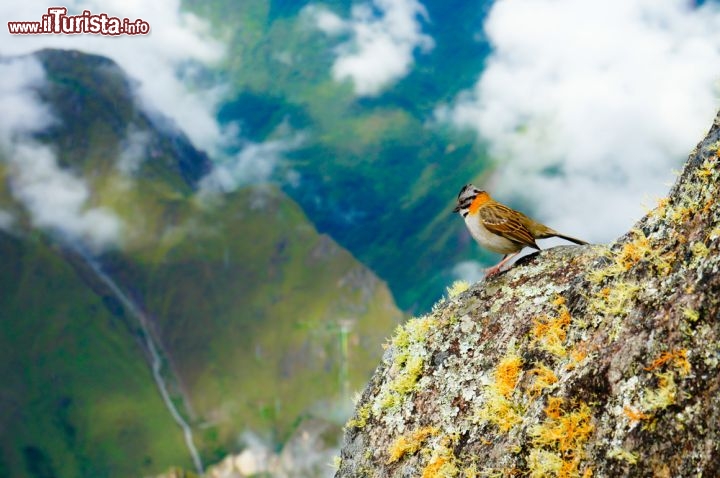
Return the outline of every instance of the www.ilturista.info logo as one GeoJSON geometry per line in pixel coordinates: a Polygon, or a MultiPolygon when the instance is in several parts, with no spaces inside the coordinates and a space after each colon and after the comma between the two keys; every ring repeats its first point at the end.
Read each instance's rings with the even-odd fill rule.
{"type": "Polygon", "coordinates": [[[67,15],[67,7],[50,7],[40,21],[22,21],[8,22],[8,29],[10,34],[95,34],[116,36],[121,35],[147,35],[150,31],[149,23],[140,19],[132,20],[109,16],[105,13],[93,14],[88,10],[84,10],[81,15],[67,15]]]}

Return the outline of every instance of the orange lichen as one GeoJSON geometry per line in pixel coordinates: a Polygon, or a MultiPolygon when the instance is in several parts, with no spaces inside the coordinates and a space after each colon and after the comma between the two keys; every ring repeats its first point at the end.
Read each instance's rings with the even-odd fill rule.
{"type": "Polygon", "coordinates": [[[432,457],[430,461],[424,470],[423,469],[422,478],[434,478],[438,476],[440,471],[449,461],[448,457],[441,455],[437,455],[432,457]]]}
{"type": "Polygon", "coordinates": [[[710,211],[714,205],[715,201],[715,199],[714,198],[710,198],[705,204],[703,207],[701,212],[703,215],[707,215],[710,211]]]}
{"type": "Polygon", "coordinates": [[[453,451],[454,445],[457,435],[446,435],[440,441],[439,445],[434,449],[430,460],[424,469],[421,476],[423,478],[452,478],[458,476],[460,471],[456,465],[457,461],[453,451]]]}
{"type": "Polygon", "coordinates": [[[546,388],[554,384],[558,381],[558,378],[552,370],[543,364],[540,364],[529,371],[528,374],[534,375],[535,379],[529,389],[532,398],[536,398],[546,388]]]}
{"type": "Polygon", "coordinates": [[[632,408],[628,406],[625,406],[623,411],[630,421],[635,422],[642,420],[647,420],[651,418],[651,416],[640,411],[632,408]]]}
{"type": "MultiPolygon", "coordinates": [[[[530,432],[533,437],[534,455],[541,458],[534,461],[536,467],[546,467],[550,469],[530,469],[531,476],[546,476],[542,473],[550,471],[558,477],[575,477],[580,476],[580,464],[585,456],[584,447],[594,429],[591,419],[590,408],[583,402],[574,411],[567,411],[563,409],[564,399],[557,397],[551,397],[545,409],[547,419],[539,425],[533,428],[530,432]]],[[[591,476],[592,470],[588,468],[584,470],[583,476],[591,476]]]]}
{"type": "Polygon", "coordinates": [[[533,343],[539,342],[545,350],[558,356],[566,356],[566,351],[563,345],[567,336],[567,329],[571,321],[571,317],[569,311],[564,303],[564,299],[561,297],[552,302],[559,307],[558,313],[557,317],[542,316],[533,321],[534,325],[532,331],[534,338],[533,343]]]}
{"type": "Polygon", "coordinates": [[[522,360],[518,355],[510,354],[501,360],[495,372],[495,382],[498,392],[507,399],[515,388],[521,371],[522,371],[522,360]]]}
{"type": "Polygon", "coordinates": [[[625,270],[629,270],[647,255],[650,248],[649,242],[647,238],[644,234],[636,232],[634,240],[625,244],[616,258],[617,263],[622,266],[625,270]]]}
{"type": "Polygon", "coordinates": [[[574,455],[578,450],[579,446],[585,443],[594,428],[590,420],[591,416],[589,407],[583,404],[578,410],[560,415],[557,419],[553,419],[543,427],[539,431],[536,437],[537,443],[549,445],[554,444],[562,453],[569,452],[574,455]]]}
{"type": "Polygon", "coordinates": [[[428,438],[438,433],[438,429],[435,427],[423,427],[408,434],[402,435],[395,440],[390,446],[388,450],[389,457],[386,463],[390,464],[400,460],[407,455],[411,455],[417,452],[428,438]]]}
{"type": "Polygon", "coordinates": [[[570,351],[570,362],[565,366],[566,370],[571,370],[581,363],[588,355],[587,344],[586,342],[580,342],[574,349],[570,351]]]}
{"type": "Polygon", "coordinates": [[[548,417],[554,419],[558,419],[562,412],[561,408],[564,401],[562,398],[556,397],[551,397],[548,399],[548,403],[545,409],[545,412],[548,417]]]}
{"type": "Polygon", "coordinates": [[[687,349],[677,349],[679,350],[670,351],[662,353],[659,357],[649,364],[645,369],[647,371],[652,371],[657,369],[669,362],[684,376],[690,373],[691,369],[691,366],[687,358],[687,349]]]}
{"type": "MultiPolygon", "coordinates": [[[[674,252],[669,252],[662,254],[657,250],[653,248],[647,236],[641,230],[633,229],[632,233],[634,237],[631,241],[624,244],[621,250],[615,254],[615,265],[608,267],[604,275],[608,275],[613,276],[629,270],[642,261],[646,261],[653,265],[659,273],[667,274],[672,268],[671,263],[675,258],[674,252]]],[[[681,214],[679,208],[673,209],[673,215],[681,214]]]]}
{"type": "Polygon", "coordinates": [[[662,217],[665,215],[666,209],[669,204],[669,198],[665,197],[658,200],[656,206],[655,212],[658,217],[662,217]]]}

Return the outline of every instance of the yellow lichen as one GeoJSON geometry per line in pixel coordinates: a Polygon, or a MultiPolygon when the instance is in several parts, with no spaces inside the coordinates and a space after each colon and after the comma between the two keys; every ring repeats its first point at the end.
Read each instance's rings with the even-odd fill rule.
{"type": "Polygon", "coordinates": [[[665,197],[658,199],[656,206],[652,213],[655,217],[662,218],[665,216],[668,204],[669,204],[669,198],[665,197]]]}
{"type": "Polygon", "coordinates": [[[424,342],[430,330],[437,325],[437,319],[431,316],[422,316],[424,317],[410,319],[403,325],[396,326],[395,334],[391,340],[391,345],[399,349],[405,348],[414,343],[420,343],[424,342]]]}
{"type": "Polygon", "coordinates": [[[367,421],[370,417],[371,413],[371,403],[366,403],[357,410],[356,415],[347,422],[346,428],[356,428],[360,429],[364,427],[367,423],[367,421]]]}
{"type": "Polygon", "coordinates": [[[623,246],[619,254],[617,254],[616,259],[617,264],[627,271],[633,267],[650,253],[652,249],[646,236],[640,231],[634,230],[635,239],[623,245],[623,246]]]}
{"type": "Polygon", "coordinates": [[[682,376],[688,375],[691,370],[691,366],[687,358],[687,349],[679,349],[662,353],[659,357],[649,364],[645,369],[647,371],[653,371],[659,368],[669,362],[679,371],[682,376]]]}
{"type": "Polygon", "coordinates": [[[562,406],[564,402],[564,399],[557,397],[548,397],[548,403],[544,411],[545,411],[546,416],[552,419],[559,419],[562,413],[562,406]]]}
{"type": "Polygon", "coordinates": [[[677,224],[681,224],[686,222],[692,214],[693,212],[692,208],[685,206],[681,206],[679,205],[669,211],[671,221],[677,224]]]}
{"type": "Polygon", "coordinates": [[[403,325],[397,327],[394,335],[389,344],[396,352],[392,355],[392,362],[388,363],[392,378],[379,395],[375,402],[382,410],[402,404],[405,395],[414,390],[424,368],[427,354],[425,347],[425,341],[432,328],[437,326],[438,320],[431,316],[425,316],[412,319],[403,325]]]}
{"type": "Polygon", "coordinates": [[[571,370],[578,366],[588,355],[587,344],[586,342],[580,342],[571,350],[569,356],[570,360],[565,366],[566,370],[571,370]]]}
{"type": "MultiPolygon", "coordinates": [[[[591,271],[587,274],[588,279],[595,284],[599,284],[608,277],[615,277],[623,274],[642,262],[647,263],[654,267],[656,271],[663,275],[667,275],[672,270],[672,263],[675,258],[675,253],[671,251],[664,253],[652,246],[649,238],[640,229],[632,229],[631,234],[633,239],[622,245],[619,251],[609,251],[604,255],[613,261],[610,265],[591,271]]],[[[666,199],[658,205],[663,215],[667,213],[678,214],[678,208],[672,209],[668,208],[668,203],[666,199]]]]}
{"type": "Polygon", "coordinates": [[[712,177],[714,170],[714,162],[709,158],[704,161],[701,167],[697,169],[696,174],[700,179],[702,181],[707,182],[708,178],[712,177]]]}
{"type": "Polygon", "coordinates": [[[705,204],[701,210],[701,214],[705,215],[709,214],[711,210],[715,204],[716,201],[715,198],[711,198],[707,200],[705,204]]]}
{"type": "MultiPolygon", "coordinates": [[[[529,460],[530,476],[537,476],[577,477],[581,475],[580,470],[580,465],[585,456],[584,447],[594,429],[591,419],[592,415],[590,409],[585,403],[581,403],[572,411],[563,410],[564,400],[557,397],[551,397],[545,410],[546,418],[543,422],[530,430],[530,434],[533,438],[532,442],[534,447],[530,454],[533,460],[529,460]]],[[[583,474],[592,473],[591,469],[587,468],[583,474]]]]}
{"type": "Polygon", "coordinates": [[[546,478],[552,476],[559,476],[561,470],[564,462],[562,458],[556,453],[542,449],[535,448],[530,451],[527,459],[528,467],[530,471],[529,476],[532,478],[546,478]]]}
{"type": "Polygon", "coordinates": [[[559,308],[557,317],[541,316],[533,321],[534,326],[532,330],[533,340],[533,344],[538,343],[541,348],[559,357],[564,357],[567,352],[564,345],[567,335],[567,329],[571,322],[571,317],[569,311],[565,305],[563,301],[556,304],[559,308]]]}
{"type": "Polygon", "coordinates": [[[540,395],[543,390],[551,386],[557,382],[558,378],[552,370],[543,364],[539,364],[534,368],[527,372],[535,378],[529,389],[530,395],[534,398],[540,395]]]}
{"type": "Polygon", "coordinates": [[[478,419],[492,423],[503,433],[507,432],[516,425],[522,422],[522,414],[519,405],[512,402],[498,391],[495,387],[490,386],[486,392],[484,405],[478,411],[477,415],[478,419]]]}
{"type": "Polygon", "coordinates": [[[709,255],[709,250],[705,244],[700,241],[696,241],[698,242],[694,242],[690,245],[690,249],[693,255],[693,260],[691,264],[692,267],[696,266],[709,255]]]}
{"type": "Polygon", "coordinates": [[[447,288],[448,297],[453,298],[459,295],[469,289],[470,285],[467,281],[459,280],[454,282],[451,286],[447,288]]]}
{"type": "Polygon", "coordinates": [[[398,461],[407,455],[415,454],[423,445],[428,438],[438,433],[438,429],[435,427],[422,427],[422,428],[400,436],[391,444],[388,450],[388,459],[385,463],[390,464],[398,461]]]}
{"type": "Polygon", "coordinates": [[[541,425],[533,429],[532,434],[536,444],[555,447],[562,453],[570,452],[574,454],[578,452],[580,447],[586,442],[593,429],[589,407],[583,404],[578,410],[566,413],[562,413],[557,417],[553,417],[548,414],[549,419],[541,425]]]}
{"type": "Polygon", "coordinates": [[[691,322],[694,323],[698,321],[700,317],[700,315],[698,311],[688,307],[687,307],[683,309],[683,316],[691,322]]]}
{"type": "Polygon", "coordinates": [[[514,426],[522,421],[520,406],[510,400],[511,395],[517,385],[522,368],[522,359],[514,352],[508,352],[495,369],[492,382],[488,384],[485,390],[485,401],[477,413],[477,418],[482,421],[487,421],[497,426],[503,432],[507,432],[514,426]]]}
{"type": "Polygon", "coordinates": [[[398,325],[395,330],[395,334],[391,340],[391,345],[399,349],[405,348],[409,345],[410,341],[410,335],[407,329],[402,325],[398,325]]]}
{"type": "Polygon", "coordinates": [[[438,325],[438,320],[431,316],[426,316],[418,318],[409,320],[406,324],[405,327],[409,334],[411,342],[424,342],[429,331],[438,325]]]}
{"type": "Polygon", "coordinates": [[[439,445],[433,450],[432,455],[428,463],[424,469],[421,476],[423,478],[454,478],[458,476],[460,471],[457,465],[457,461],[452,448],[453,441],[452,437],[446,436],[441,440],[439,445]]]}
{"type": "Polygon", "coordinates": [[[607,456],[613,458],[626,461],[630,464],[636,464],[638,460],[638,455],[635,454],[621,448],[615,448],[609,452],[607,456]]]}
{"type": "Polygon", "coordinates": [[[612,287],[606,287],[600,290],[590,302],[590,309],[605,316],[612,316],[621,317],[627,314],[628,305],[635,297],[640,288],[637,284],[625,281],[616,281],[612,287]]]}
{"type": "Polygon", "coordinates": [[[660,374],[656,374],[658,381],[658,388],[647,390],[641,405],[646,412],[652,412],[663,409],[675,403],[677,392],[677,388],[675,382],[673,372],[668,372],[660,374]]]}

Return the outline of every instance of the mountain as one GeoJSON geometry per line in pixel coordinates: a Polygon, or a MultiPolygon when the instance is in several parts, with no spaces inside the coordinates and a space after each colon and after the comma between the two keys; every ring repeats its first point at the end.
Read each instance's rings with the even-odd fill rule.
{"type": "Polygon", "coordinates": [[[718,476],[720,428],[718,346],[720,338],[720,190],[720,114],[704,139],[694,148],[670,193],[621,237],[609,245],[566,246],[545,250],[524,258],[507,272],[475,284],[455,287],[456,295],[425,316],[408,321],[394,336],[381,364],[364,392],[347,430],[337,477],[438,477],[485,476],[575,477],[718,476]]]}
{"type": "Polygon", "coordinates": [[[237,437],[252,432],[277,449],[305,418],[340,408],[350,391],[364,382],[379,357],[382,338],[403,317],[384,283],[327,235],[318,233],[296,202],[271,185],[256,185],[228,193],[200,190],[200,181],[213,167],[207,155],[193,146],[184,133],[159,113],[141,104],[133,83],[112,60],[75,51],[45,50],[26,58],[1,60],[40,62],[45,78],[28,86],[34,100],[52,117],[45,128],[13,138],[0,150],[0,252],[4,264],[0,274],[0,370],[6,382],[0,396],[0,475],[17,477],[146,476],[177,466],[193,469],[193,447],[202,461],[209,464],[242,447],[237,437]]]}
{"type": "Polygon", "coordinates": [[[223,124],[237,122],[248,139],[262,141],[282,138],[288,128],[303,134],[304,142],[286,154],[286,160],[275,176],[287,194],[297,201],[320,231],[329,234],[387,281],[399,305],[406,310],[426,311],[437,300],[453,276],[453,267],[460,261],[488,256],[462,234],[462,224],[451,213],[454,199],[463,185],[485,174],[493,167],[471,132],[457,132],[434,121],[434,108],[475,83],[490,47],[477,34],[490,1],[480,5],[464,2],[423,1],[430,20],[422,22],[423,30],[437,39],[435,49],[414,55],[416,62],[410,74],[375,97],[356,96],[350,83],[334,81],[331,74],[337,46],[347,37],[328,37],[317,28],[305,6],[324,7],[344,18],[349,18],[352,2],[296,2],[252,0],[241,3],[219,0],[204,2],[185,0],[184,5],[212,23],[214,31],[227,42],[227,60],[217,67],[216,75],[226,80],[232,93],[217,117],[223,124]],[[287,181],[288,171],[296,173],[287,181]]]}
{"type": "Polygon", "coordinates": [[[192,466],[178,429],[165,408],[155,386],[139,340],[138,328],[132,317],[118,305],[109,292],[90,287],[64,257],[61,249],[41,237],[21,237],[0,233],[0,256],[4,259],[0,272],[0,371],[4,381],[0,398],[0,475],[10,477],[129,476],[151,472],[173,463],[192,466]]]}

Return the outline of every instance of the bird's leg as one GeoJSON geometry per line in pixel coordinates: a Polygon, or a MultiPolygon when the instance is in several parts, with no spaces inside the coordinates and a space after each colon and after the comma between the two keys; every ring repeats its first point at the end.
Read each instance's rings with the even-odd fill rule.
{"type": "Polygon", "coordinates": [[[521,252],[520,251],[510,254],[506,254],[500,262],[494,266],[490,267],[491,268],[486,269],[486,277],[491,277],[499,273],[503,265],[504,265],[515,256],[521,252]]]}

